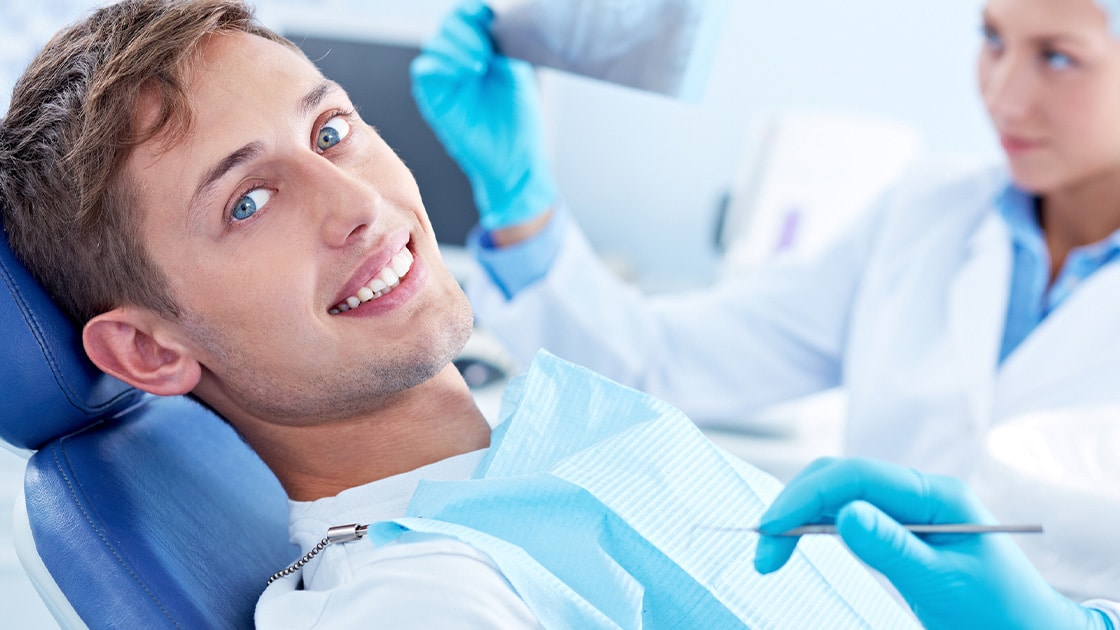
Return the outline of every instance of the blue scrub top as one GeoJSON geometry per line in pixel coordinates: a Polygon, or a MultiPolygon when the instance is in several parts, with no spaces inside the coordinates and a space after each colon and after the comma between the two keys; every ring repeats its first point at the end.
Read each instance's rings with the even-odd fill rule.
{"type": "Polygon", "coordinates": [[[1040,221],[1040,206],[1037,198],[1009,185],[996,202],[1000,213],[1010,229],[1013,251],[1013,262],[1008,307],[1000,354],[1001,363],[1046,317],[1056,309],[1092,274],[1120,257],[1120,229],[1101,241],[1073,249],[1068,255],[1054,282],[1050,284],[1050,257],[1040,221]]]}

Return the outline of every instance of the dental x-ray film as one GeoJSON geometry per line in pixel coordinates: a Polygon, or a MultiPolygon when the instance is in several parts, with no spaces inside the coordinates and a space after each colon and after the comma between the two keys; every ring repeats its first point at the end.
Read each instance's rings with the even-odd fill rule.
{"type": "Polygon", "coordinates": [[[492,0],[495,17],[491,30],[500,53],[531,63],[693,102],[701,99],[714,55],[720,28],[731,0],[492,0]]]}

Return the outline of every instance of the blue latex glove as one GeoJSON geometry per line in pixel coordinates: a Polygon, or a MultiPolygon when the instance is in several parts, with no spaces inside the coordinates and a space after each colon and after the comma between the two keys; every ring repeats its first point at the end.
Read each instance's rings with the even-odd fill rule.
{"type": "Polygon", "coordinates": [[[461,4],[443,23],[439,31],[422,47],[422,53],[411,64],[414,97],[423,116],[471,182],[482,227],[493,230],[529,221],[552,207],[556,198],[556,189],[545,158],[538,91],[533,71],[528,64],[496,54],[489,32],[494,13],[479,0],[470,0],[461,4]]]}
{"type": "MultiPolygon", "coordinates": [[[[919,537],[902,528],[898,523],[995,523],[964,482],[954,478],[920,473],[885,463],[859,459],[824,459],[814,462],[791,481],[761,518],[760,527],[766,533],[779,533],[801,525],[835,521],[840,536],[854,554],[886,577],[898,590],[926,628],[1020,628],[1107,629],[1112,627],[1102,612],[1081,606],[1058,593],[1045,581],[1007,534],[963,535],[942,534],[919,537]]],[[[755,566],[760,573],[771,573],[785,564],[797,543],[797,538],[762,535],[756,551],[755,566]]]]}

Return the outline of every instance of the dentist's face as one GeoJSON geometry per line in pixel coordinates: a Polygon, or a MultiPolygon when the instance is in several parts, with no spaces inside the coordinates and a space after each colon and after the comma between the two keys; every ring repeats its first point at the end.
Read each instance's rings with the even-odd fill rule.
{"type": "MultiPolygon", "coordinates": [[[[375,130],[361,121],[343,90],[325,79],[303,55],[275,43],[243,33],[210,37],[186,77],[193,119],[185,137],[169,145],[158,138],[139,147],[129,158],[125,174],[141,205],[143,238],[186,316],[168,326],[205,369],[196,393],[232,421],[247,415],[285,424],[321,423],[377,409],[395,394],[424,381],[448,365],[468,337],[472,318],[465,296],[443,264],[413,177],[375,130]]],[[[151,101],[139,111],[141,120],[153,114],[151,101]]]]}
{"type": "Polygon", "coordinates": [[[1045,194],[1102,177],[1113,177],[1120,173],[1120,42],[1110,32],[1106,14],[1094,0],[989,0],[984,11],[984,42],[979,58],[979,82],[983,99],[1006,154],[1014,180],[1028,191],[1045,194]]]}

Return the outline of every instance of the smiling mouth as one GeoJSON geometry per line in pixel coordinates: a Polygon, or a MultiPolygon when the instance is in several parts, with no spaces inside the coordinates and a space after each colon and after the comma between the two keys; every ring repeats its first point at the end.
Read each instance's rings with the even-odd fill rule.
{"type": "Polygon", "coordinates": [[[407,247],[392,257],[389,263],[382,269],[364,286],[359,289],[355,295],[350,296],[327,310],[330,315],[337,315],[357,308],[362,304],[375,300],[389,293],[400,284],[401,279],[405,277],[411,268],[414,261],[414,257],[407,247]]]}

